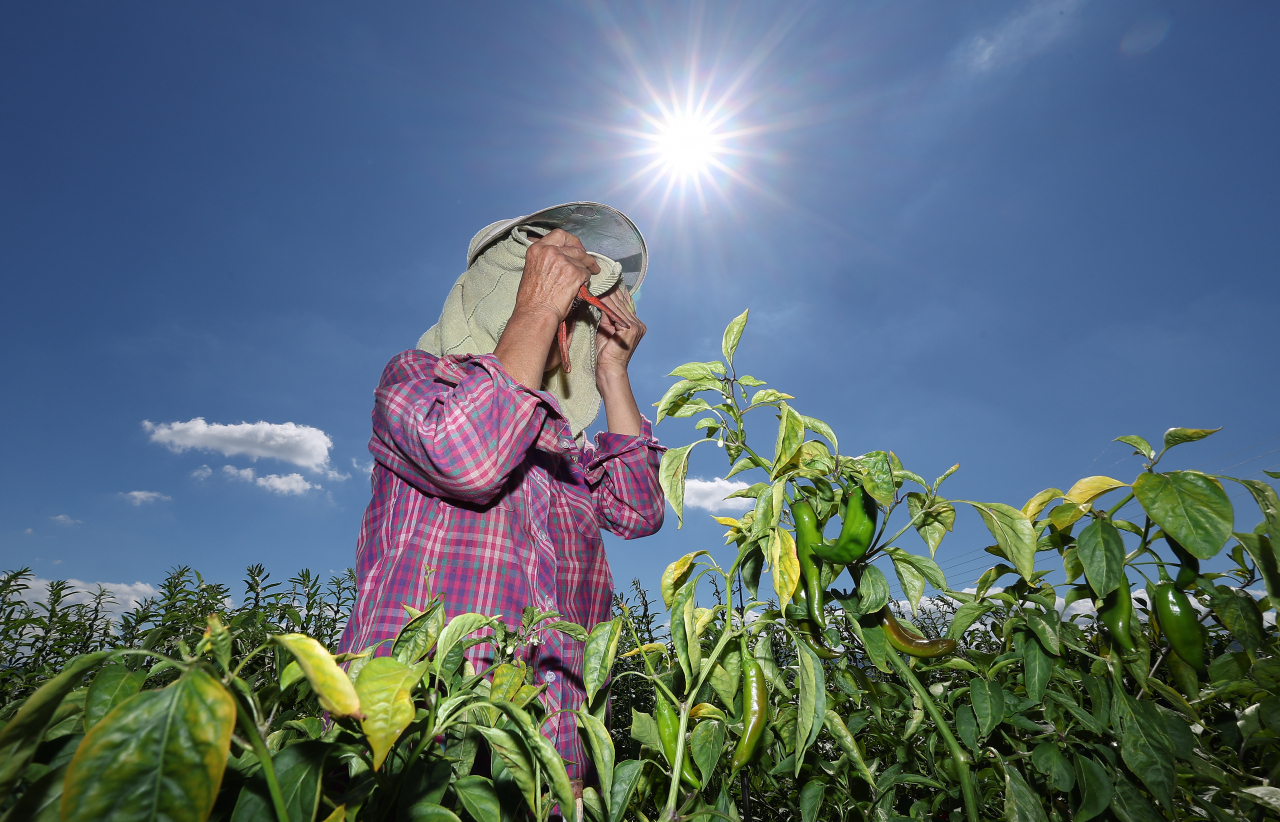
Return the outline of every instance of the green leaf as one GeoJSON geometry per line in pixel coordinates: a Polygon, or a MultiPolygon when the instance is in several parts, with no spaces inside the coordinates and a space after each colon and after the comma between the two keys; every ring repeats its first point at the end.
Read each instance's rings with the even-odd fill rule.
{"type": "Polygon", "coordinates": [[[806,783],[801,790],[799,799],[801,818],[801,822],[815,822],[821,809],[825,787],[825,782],[816,779],[812,779],[806,783]]]}
{"type": "Polygon", "coordinates": [[[1280,602],[1280,554],[1272,540],[1265,535],[1236,532],[1234,535],[1245,548],[1263,578],[1268,595],[1275,602],[1280,602]]]}
{"type": "Polygon", "coordinates": [[[912,566],[923,575],[933,587],[941,591],[947,590],[947,585],[945,577],[941,569],[933,559],[909,553],[896,547],[886,548],[886,553],[892,558],[895,563],[901,562],[912,566]]]}
{"type": "Polygon", "coordinates": [[[769,403],[775,403],[789,399],[794,399],[794,396],[769,388],[754,392],[747,410],[769,403]]]}
{"type": "Polygon", "coordinates": [[[565,634],[574,640],[580,642],[585,642],[588,637],[588,632],[580,625],[576,623],[562,620],[556,620],[547,623],[541,627],[544,629],[558,631],[565,634]]]}
{"type": "Polygon", "coordinates": [[[1033,702],[1038,703],[1042,700],[1045,690],[1052,675],[1054,661],[1035,637],[1027,637],[1023,645],[1024,681],[1026,689],[1027,698],[1033,702]]]}
{"type": "Polygon", "coordinates": [[[86,730],[90,730],[115,706],[136,694],[141,690],[145,677],[143,673],[130,671],[124,664],[110,664],[100,669],[90,684],[86,698],[84,723],[86,730]]]}
{"type": "Polygon", "coordinates": [[[1172,799],[1175,782],[1174,757],[1176,753],[1164,727],[1164,721],[1152,702],[1137,700],[1120,690],[1116,695],[1115,706],[1123,732],[1121,736],[1121,757],[1132,773],[1138,776],[1156,799],[1167,808],[1172,808],[1172,799]]]}
{"type": "Polygon", "coordinates": [[[602,797],[610,797],[615,764],[615,750],[612,738],[603,721],[584,709],[575,712],[579,728],[584,734],[588,742],[588,748],[599,779],[602,797]]]}
{"type": "Polygon", "coordinates": [[[957,732],[961,739],[967,747],[974,751],[978,750],[979,745],[978,736],[978,724],[972,708],[967,704],[960,704],[955,711],[957,732]]]}
{"type": "Polygon", "coordinates": [[[862,472],[862,482],[864,490],[878,502],[884,505],[890,505],[895,497],[896,491],[889,456],[885,451],[871,451],[858,458],[855,462],[862,472]]]}
{"type": "Polygon", "coordinates": [[[1140,436],[1134,435],[1126,435],[1114,439],[1113,441],[1126,443],[1135,449],[1137,453],[1149,459],[1153,459],[1155,455],[1154,449],[1145,439],[1140,436]]]}
{"type": "Polygon", "coordinates": [[[1033,766],[1045,776],[1047,781],[1055,790],[1065,793],[1070,791],[1075,785],[1075,773],[1070,762],[1062,752],[1058,744],[1053,741],[1044,741],[1039,743],[1033,751],[1031,759],[1033,766]]]}
{"type": "Polygon", "coordinates": [[[715,720],[704,720],[699,723],[690,736],[690,753],[696,766],[702,775],[704,784],[709,784],[716,766],[721,759],[725,737],[725,728],[723,723],[715,720]]]}
{"type": "Polygon", "coordinates": [[[687,581],[691,573],[693,563],[696,558],[703,555],[711,556],[706,550],[700,550],[685,555],[667,566],[660,580],[660,592],[665,606],[670,610],[676,593],[687,581]]]}
{"type": "Polygon", "coordinates": [[[1220,623],[1230,632],[1246,651],[1253,654],[1259,649],[1264,639],[1262,615],[1255,600],[1244,590],[1228,588],[1224,586],[1215,586],[1210,604],[1220,623]]]}
{"type": "Polygon", "coordinates": [[[563,808],[570,808],[575,806],[575,797],[562,759],[553,744],[540,733],[539,726],[527,712],[510,702],[490,703],[505,714],[519,729],[529,749],[541,767],[542,776],[551,786],[553,795],[563,808]]]}
{"type": "Polygon", "coordinates": [[[1106,769],[1092,758],[1076,755],[1075,760],[1075,767],[1081,795],[1081,802],[1072,815],[1073,822],[1086,822],[1106,810],[1112,801],[1113,790],[1111,780],[1106,769]]]}
{"type": "Polygon", "coordinates": [[[607,818],[607,810],[600,794],[594,787],[588,786],[583,788],[582,795],[583,808],[587,815],[596,822],[606,822],[607,818]]]}
{"type": "Polygon", "coordinates": [[[1209,559],[1216,555],[1231,535],[1233,520],[1233,509],[1224,491],[1215,481],[1203,474],[1189,471],[1176,471],[1165,473],[1143,473],[1133,483],[1133,492],[1152,520],[1192,554],[1200,559],[1209,559]]]}
{"type": "Polygon", "coordinates": [[[653,404],[657,409],[657,416],[655,424],[660,423],[666,416],[690,416],[700,410],[705,410],[711,407],[703,401],[699,404],[691,402],[693,394],[709,390],[721,390],[722,386],[718,379],[708,379],[689,380],[685,379],[673,384],[658,402],[653,404]]]}
{"type": "Polygon", "coordinates": [[[659,482],[667,500],[677,514],[678,528],[682,527],[683,504],[688,466],[689,451],[705,439],[688,445],[669,449],[662,455],[659,472],[659,482]]]}
{"type": "Polygon", "coordinates": [[[502,817],[500,801],[491,779],[481,776],[470,775],[457,779],[453,784],[454,790],[469,815],[477,822],[501,822],[502,817]]]}
{"type": "Polygon", "coordinates": [[[1047,652],[1055,656],[1061,653],[1059,634],[1060,617],[1056,610],[1052,610],[1047,613],[1028,609],[1025,612],[1029,627],[1044,647],[1047,652]]]}
{"type": "Polygon", "coordinates": [[[412,698],[412,690],[425,672],[427,663],[411,667],[391,657],[375,657],[364,666],[358,675],[355,686],[364,715],[360,725],[373,752],[373,771],[379,769],[402,732],[413,721],[415,714],[412,698]]]}
{"type": "Polygon", "coordinates": [[[1015,765],[1005,763],[1005,804],[1004,817],[1007,822],[1047,822],[1040,797],[1028,784],[1015,765]]]}
{"type": "Polygon", "coordinates": [[[1068,502],[1057,506],[1050,511],[1049,518],[1054,527],[1061,531],[1065,531],[1088,512],[1092,508],[1091,504],[1080,505],[1068,502]]]}
{"type": "Polygon", "coordinates": [[[969,503],[978,510],[989,530],[1022,577],[1031,583],[1034,570],[1034,559],[1036,551],[1036,538],[1032,522],[1019,510],[1000,503],[969,503]]]}
{"type": "Polygon", "coordinates": [[[1111,523],[1104,520],[1095,520],[1080,533],[1077,539],[1077,556],[1083,567],[1086,578],[1097,597],[1101,598],[1120,587],[1125,577],[1124,564],[1125,554],[1123,541],[1118,531],[1111,523]]]}
{"type": "Polygon", "coordinates": [[[614,772],[609,804],[609,822],[622,822],[636,787],[639,782],[643,772],[644,762],[637,760],[628,760],[618,764],[614,772]]]}
{"type": "Polygon", "coordinates": [[[1002,721],[1004,713],[1004,692],[998,683],[994,683],[982,678],[972,678],[970,682],[970,701],[979,727],[980,735],[984,737],[990,734],[1002,721]]]}
{"type": "Polygon", "coordinates": [[[953,616],[945,636],[946,638],[958,640],[962,638],[963,634],[973,623],[995,607],[992,603],[974,602],[961,604],[953,616]]]}
{"type": "Polygon", "coordinates": [[[442,603],[435,603],[424,612],[413,617],[397,634],[392,647],[392,656],[399,661],[408,665],[414,664],[427,655],[435,644],[443,627],[446,615],[442,603]]]}
{"type": "Polygon", "coordinates": [[[886,578],[877,566],[869,565],[864,568],[857,590],[858,601],[856,610],[859,615],[876,613],[887,604],[891,594],[890,586],[886,578]]]}
{"type": "Polygon", "coordinates": [[[95,822],[109,818],[116,822],[164,819],[173,822],[203,822],[212,809],[227,760],[236,714],[236,703],[226,689],[200,667],[192,667],[165,689],[140,692],[113,709],[84,737],[68,769],[61,804],[62,819],[66,822],[95,822]]]}
{"type": "Polygon", "coordinates": [[[724,332],[722,342],[722,352],[726,363],[732,365],[733,357],[748,320],[749,309],[730,321],[724,332]]]}
{"type": "Polygon", "coordinates": [[[57,675],[45,683],[33,694],[25,700],[10,720],[0,731],[0,773],[0,802],[4,799],[14,784],[21,776],[40,741],[41,736],[66,696],[80,686],[85,675],[112,655],[113,651],[101,651],[75,658],[57,675]]]}
{"type": "MultiPolygon", "coordinates": [[[[596,694],[608,679],[615,660],[622,628],[621,618],[616,618],[607,622],[601,622],[593,628],[585,643],[584,654],[583,678],[588,705],[593,702],[596,694]]],[[[605,785],[604,796],[608,796],[608,789],[605,785]]]]}
{"type": "Polygon", "coordinates": [[[304,673],[324,710],[337,717],[350,716],[361,717],[361,707],[354,685],[324,646],[314,639],[302,634],[272,635],[270,642],[284,647],[291,652],[304,673]]]}
{"type": "MultiPolygon", "coordinates": [[[[331,746],[326,743],[315,741],[305,741],[284,748],[272,756],[272,764],[290,820],[314,820],[318,808],[324,762],[331,746]]],[[[265,778],[260,770],[243,787],[229,822],[255,822],[274,819],[275,811],[265,778]]]]}
{"type": "Polygon", "coordinates": [[[801,417],[784,402],[779,404],[779,424],[775,444],[772,477],[776,478],[788,465],[804,441],[804,427],[801,417]]]}
{"type": "Polygon", "coordinates": [[[1090,504],[1099,497],[1121,487],[1127,487],[1126,483],[1104,476],[1092,476],[1078,480],[1065,495],[1066,501],[1079,505],[1090,504]]]}
{"type": "Polygon", "coordinates": [[[539,790],[536,780],[533,757],[522,735],[514,731],[488,727],[478,724],[471,726],[484,736],[492,751],[497,754],[524,797],[528,807],[531,811],[536,805],[535,798],[539,790]]]}
{"type": "Polygon", "coordinates": [[[1257,480],[1235,480],[1249,491],[1258,505],[1264,517],[1267,532],[1273,540],[1280,540],[1280,501],[1274,488],[1268,484],[1257,480]]]}
{"type": "Polygon", "coordinates": [[[632,707],[632,722],[630,728],[631,738],[657,751],[664,750],[661,741],[656,722],[650,714],[640,712],[632,707]]]}
{"type": "Polygon", "coordinates": [[[1280,789],[1270,786],[1255,786],[1236,791],[1237,795],[1242,795],[1253,802],[1257,803],[1274,812],[1280,812],[1280,789]]]}
{"type": "Polygon", "coordinates": [[[489,617],[476,613],[463,613],[450,620],[440,634],[437,650],[434,658],[437,675],[441,674],[446,660],[455,646],[467,636],[478,630],[492,625],[492,621],[489,617]]]}
{"type": "Polygon", "coordinates": [[[1222,429],[1221,428],[1211,429],[1171,428],[1164,433],[1163,441],[1165,450],[1179,444],[1201,440],[1222,429]]]}
{"type": "Polygon", "coordinates": [[[900,583],[901,588],[915,614],[918,604],[923,594],[925,580],[923,574],[913,565],[908,562],[900,561],[894,556],[893,562],[896,575],[900,583]]]}
{"type": "Polygon", "coordinates": [[[30,784],[5,816],[6,822],[60,822],[60,804],[67,767],[64,763],[40,777],[30,784]]]}
{"type": "Polygon", "coordinates": [[[1111,810],[1120,822],[1164,822],[1164,818],[1141,793],[1138,788],[1131,783],[1122,775],[1117,775],[1111,806],[1111,810]]]}
{"type": "Polygon", "coordinates": [[[833,449],[838,452],[839,449],[838,442],[833,429],[826,423],[816,418],[803,415],[799,415],[805,428],[827,439],[831,444],[833,449]]]}
{"type": "Polygon", "coordinates": [[[719,361],[711,362],[692,362],[681,365],[672,371],[667,376],[679,377],[690,380],[717,380],[725,375],[725,365],[719,361]]]}
{"type": "Polygon", "coordinates": [[[796,643],[797,673],[796,683],[799,694],[796,724],[796,766],[795,775],[798,776],[804,759],[803,754],[814,742],[822,729],[826,712],[826,689],[824,672],[820,660],[804,643],[796,643]]]}
{"type": "Polygon", "coordinates": [[[946,532],[953,530],[955,515],[955,510],[951,503],[936,499],[926,514],[920,517],[927,499],[924,494],[910,491],[907,495],[908,513],[913,520],[920,515],[919,520],[915,522],[915,529],[929,548],[931,557],[936,556],[936,551],[946,532]]]}

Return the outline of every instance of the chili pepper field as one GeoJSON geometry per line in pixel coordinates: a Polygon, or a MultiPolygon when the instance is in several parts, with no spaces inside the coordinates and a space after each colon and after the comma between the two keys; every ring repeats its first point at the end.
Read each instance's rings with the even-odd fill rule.
{"type": "Polygon", "coordinates": [[[724,449],[731,476],[752,469],[766,478],[737,493],[755,504],[740,518],[719,518],[738,558],[726,568],[697,546],[666,569],[657,600],[639,588],[615,600],[615,618],[588,631],[548,613],[527,612],[520,626],[472,613],[446,620],[438,601],[414,615],[386,656],[331,655],[353,592],[349,575],[324,584],[305,573],[279,587],[254,567],[243,604],[232,608],[228,591],[179,568],[154,600],[112,623],[95,604],[28,606],[20,598],[25,571],[0,577],[5,667],[0,670],[0,812],[5,820],[412,820],[496,822],[582,813],[587,820],[1027,820],[1280,819],[1280,672],[1273,604],[1280,595],[1280,502],[1269,483],[1160,469],[1170,448],[1191,448],[1213,430],[1172,428],[1159,437],[1119,436],[1146,461],[1136,477],[1083,477],[1069,488],[1028,489],[1026,499],[997,502],[949,499],[946,474],[931,481],[912,472],[888,448],[854,456],[840,452],[839,433],[790,404],[795,398],[746,374],[733,357],[748,320],[744,312],[724,331],[723,361],[686,363],[671,374],[679,379],[657,404],[658,417],[695,417],[706,438],[667,451],[660,476],[669,501],[680,518],[689,452],[700,444],[724,449]],[[540,689],[518,659],[546,627],[586,640],[584,681],[590,702],[575,714],[597,777],[577,801],[558,753],[540,734],[540,689]],[[975,579],[947,580],[932,557],[964,505],[976,509],[991,536],[991,567],[975,579]],[[478,672],[462,661],[464,649],[490,641],[496,664],[478,672]],[[887,558],[906,600],[891,602],[889,581],[873,560],[887,558]],[[1201,571],[1200,562],[1213,559],[1226,573],[1201,571]]]}

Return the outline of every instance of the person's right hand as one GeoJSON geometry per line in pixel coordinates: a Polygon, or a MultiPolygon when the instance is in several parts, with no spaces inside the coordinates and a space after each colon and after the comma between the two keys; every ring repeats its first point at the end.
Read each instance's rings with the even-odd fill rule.
{"type": "Polygon", "coordinates": [[[573,305],[581,286],[588,282],[590,275],[600,272],[598,261],[588,255],[578,237],[560,229],[555,229],[527,249],[524,268],[516,299],[515,311],[548,312],[554,315],[557,323],[565,319],[573,305]]]}

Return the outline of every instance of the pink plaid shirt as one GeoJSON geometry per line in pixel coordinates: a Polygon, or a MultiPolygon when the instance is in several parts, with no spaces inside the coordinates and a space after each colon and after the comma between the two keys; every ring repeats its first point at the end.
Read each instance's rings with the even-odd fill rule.
{"type": "MultiPolygon", "coordinates": [[[[665,502],[657,479],[661,451],[645,419],[640,437],[601,432],[594,447],[578,448],[553,396],[514,383],[493,355],[439,357],[413,349],[397,355],[387,365],[376,393],[370,449],[375,458],[371,501],[365,513],[357,548],[358,597],[341,642],[341,651],[358,651],[394,637],[409,618],[402,604],[424,609],[427,599],[426,569],[432,570],[431,590],[442,595],[449,616],[471,611],[502,617],[509,627],[519,627],[524,606],[553,611],[589,629],[609,617],[613,582],[600,533],[602,527],[627,540],[652,534],[662,526],[665,502]]],[[[558,631],[544,630],[526,660],[548,688],[542,699],[549,712],[579,706],[585,698],[581,677],[583,644],[558,631]]],[[[568,763],[571,778],[583,778],[587,759],[571,717],[559,713],[543,727],[568,763]]],[[[489,664],[490,647],[484,643],[467,653],[479,671],[489,664]]],[[[378,653],[389,653],[389,642],[378,653]]]]}

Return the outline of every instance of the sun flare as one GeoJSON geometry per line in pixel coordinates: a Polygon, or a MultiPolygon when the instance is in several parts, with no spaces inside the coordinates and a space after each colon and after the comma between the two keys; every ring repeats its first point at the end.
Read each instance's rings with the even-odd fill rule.
{"type": "Polygon", "coordinates": [[[679,115],[667,119],[657,127],[654,141],[656,152],[663,162],[668,172],[677,177],[686,178],[699,175],[711,165],[720,147],[720,139],[715,130],[714,124],[707,119],[684,115],[679,115]]]}

